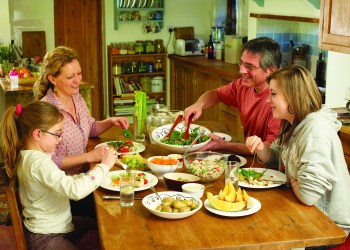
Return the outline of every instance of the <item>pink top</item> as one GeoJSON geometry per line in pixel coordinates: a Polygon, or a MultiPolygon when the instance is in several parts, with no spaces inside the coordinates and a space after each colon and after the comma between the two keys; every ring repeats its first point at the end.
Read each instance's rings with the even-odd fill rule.
{"type": "MultiPolygon", "coordinates": [[[[56,150],[54,155],[52,155],[52,159],[61,169],[63,159],[67,156],[71,156],[81,154],[87,152],[87,144],[89,137],[93,137],[98,136],[97,131],[97,126],[96,122],[94,118],[90,116],[88,108],[82,96],[79,94],[72,96],[73,101],[76,110],[77,122],[74,120],[72,115],[64,105],[60,101],[52,90],[53,89],[49,89],[46,94],[47,102],[51,103],[58,107],[60,111],[64,116],[64,122],[62,132],[62,138],[56,150]]],[[[84,172],[89,168],[88,164],[85,164],[67,169],[65,171],[67,175],[72,175],[84,172]]]]}
{"type": "Polygon", "coordinates": [[[266,103],[270,93],[268,87],[263,93],[255,93],[254,88],[250,87],[250,88],[242,86],[242,79],[240,78],[235,81],[221,87],[216,90],[220,99],[224,104],[238,108],[240,114],[240,118],[243,126],[244,134],[245,139],[246,137],[255,135],[260,137],[264,141],[273,142],[280,131],[280,119],[273,119],[272,111],[269,103],[266,103]]]}

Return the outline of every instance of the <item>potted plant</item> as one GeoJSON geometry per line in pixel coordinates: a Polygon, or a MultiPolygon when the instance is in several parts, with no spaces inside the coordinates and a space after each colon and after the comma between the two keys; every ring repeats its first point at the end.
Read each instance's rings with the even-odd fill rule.
{"type": "Polygon", "coordinates": [[[12,58],[12,52],[10,44],[9,46],[0,46],[0,76],[4,77],[11,69],[12,68],[11,64],[12,58]]]}

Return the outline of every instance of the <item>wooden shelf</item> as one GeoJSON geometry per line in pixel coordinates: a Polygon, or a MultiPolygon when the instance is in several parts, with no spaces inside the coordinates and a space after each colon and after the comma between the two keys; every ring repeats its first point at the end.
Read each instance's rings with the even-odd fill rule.
{"type": "Polygon", "coordinates": [[[295,21],[300,22],[315,23],[319,23],[319,18],[312,18],[296,16],[290,16],[278,15],[266,14],[250,13],[250,17],[259,18],[272,19],[276,20],[295,21]]]}

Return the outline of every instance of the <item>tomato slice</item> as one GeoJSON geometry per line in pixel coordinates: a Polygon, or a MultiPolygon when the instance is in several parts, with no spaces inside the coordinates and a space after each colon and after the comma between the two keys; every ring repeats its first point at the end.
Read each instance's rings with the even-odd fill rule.
{"type": "Polygon", "coordinates": [[[125,144],[128,145],[133,145],[133,142],[131,141],[125,141],[125,144]]]}
{"type": "Polygon", "coordinates": [[[149,182],[148,181],[147,179],[144,179],[144,183],[145,185],[149,182]]]}
{"type": "Polygon", "coordinates": [[[129,151],[129,149],[125,147],[120,147],[119,150],[119,152],[124,153],[130,152],[129,151]]]}

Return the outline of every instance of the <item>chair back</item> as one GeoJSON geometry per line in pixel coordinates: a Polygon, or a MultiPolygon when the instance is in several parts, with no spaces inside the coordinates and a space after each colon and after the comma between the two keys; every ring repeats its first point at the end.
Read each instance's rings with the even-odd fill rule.
{"type": "Polygon", "coordinates": [[[10,180],[9,185],[5,187],[5,193],[7,204],[8,204],[9,212],[14,233],[17,246],[17,249],[22,250],[22,249],[26,250],[27,249],[26,244],[26,242],[23,229],[22,220],[23,220],[22,215],[22,207],[20,202],[19,197],[17,186],[17,178],[14,178],[10,180]]]}

